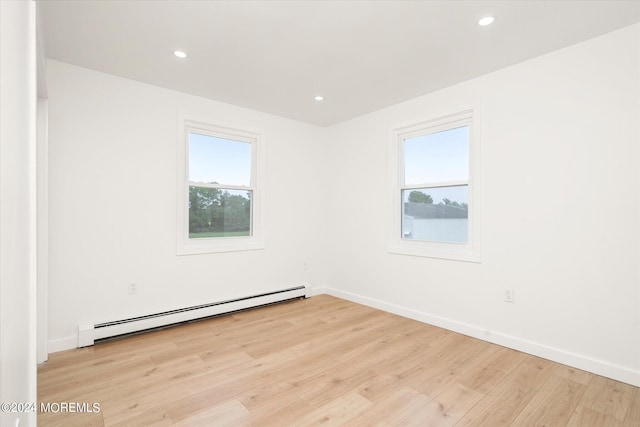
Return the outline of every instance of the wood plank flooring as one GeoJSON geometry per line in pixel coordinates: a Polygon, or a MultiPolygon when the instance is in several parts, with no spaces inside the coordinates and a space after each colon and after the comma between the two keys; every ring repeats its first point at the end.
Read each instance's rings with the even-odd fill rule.
{"type": "Polygon", "coordinates": [[[304,299],[206,320],[51,355],[38,372],[38,402],[56,402],[99,403],[99,413],[41,412],[38,416],[39,426],[357,426],[598,426],[640,426],[640,389],[632,386],[381,311],[325,295],[304,299]]]}

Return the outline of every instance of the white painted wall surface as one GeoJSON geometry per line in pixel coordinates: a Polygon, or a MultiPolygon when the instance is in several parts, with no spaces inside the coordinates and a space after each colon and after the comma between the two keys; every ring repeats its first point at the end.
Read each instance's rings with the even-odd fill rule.
{"type": "Polygon", "coordinates": [[[640,69],[640,25],[636,25],[347,122],[331,129],[333,182],[329,209],[330,224],[327,292],[437,324],[640,385],[639,227],[640,69]],[[391,220],[391,195],[387,156],[391,128],[462,109],[471,104],[482,107],[482,264],[389,254],[387,250],[387,225],[391,220]],[[503,303],[504,288],[515,289],[515,304],[503,303]],[[362,206],[369,207],[363,216],[362,206]]]}
{"type": "MultiPolygon", "coordinates": [[[[0,1],[0,237],[0,348],[0,402],[36,404],[36,368],[35,203],[35,118],[36,95],[35,52],[35,2],[0,1]]],[[[18,422],[23,426],[35,426],[37,415],[33,412],[2,412],[0,414],[0,426],[14,426],[18,422]]]]}
{"type": "Polygon", "coordinates": [[[76,347],[78,323],[107,321],[222,300],[309,283],[317,286],[323,284],[323,242],[322,218],[324,183],[317,179],[326,162],[321,128],[49,60],[47,64],[49,101],[49,158],[50,228],[49,337],[50,351],[76,347]],[[266,145],[266,180],[262,184],[266,194],[266,250],[182,256],[176,256],[176,157],[179,113],[262,132],[266,145]],[[128,295],[128,283],[137,284],[138,294],[128,295]]]}

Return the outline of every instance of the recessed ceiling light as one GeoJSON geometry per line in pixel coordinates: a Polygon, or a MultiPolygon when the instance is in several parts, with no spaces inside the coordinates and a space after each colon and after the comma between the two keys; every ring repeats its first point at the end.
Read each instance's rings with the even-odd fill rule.
{"type": "Polygon", "coordinates": [[[486,26],[492,24],[494,21],[495,20],[493,16],[487,16],[482,18],[478,21],[478,25],[482,26],[486,26]]]}
{"type": "Polygon", "coordinates": [[[187,55],[184,51],[176,50],[175,52],[174,50],[174,55],[179,58],[183,59],[187,57],[187,55]]]}
{"type": "Polygon", "coordinates": [[[313,98],[317,101],[323,101],[324,97],[319,95],[317,96],[316,96],[313,98]]]}

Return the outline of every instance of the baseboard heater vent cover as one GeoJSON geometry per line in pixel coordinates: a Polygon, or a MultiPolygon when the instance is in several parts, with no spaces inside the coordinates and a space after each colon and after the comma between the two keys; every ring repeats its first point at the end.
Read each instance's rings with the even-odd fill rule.
{"type": "Polygon", "coordinates": [[[195,320],[234,312],[303,297],[306,298],[310,296],[310,287],[306,285],[285,289],[224,301],[205,304],[125,319],[95,324],[85,323],[79,325],[78,342],[78,347],[91,346],[97,341],[115,337],[195,320]]]}

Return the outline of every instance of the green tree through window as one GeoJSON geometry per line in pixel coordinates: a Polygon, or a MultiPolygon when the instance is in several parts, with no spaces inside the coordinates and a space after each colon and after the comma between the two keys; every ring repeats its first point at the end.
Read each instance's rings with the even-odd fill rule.
{"type": "Polygon", "coordinates": [[[219,237],[250,236],[252,229],[252,190],[250,186],[251,180],[251,145],[244,142],[195,133],[189,133],[189,238],[210,238],[219,237]]]}

